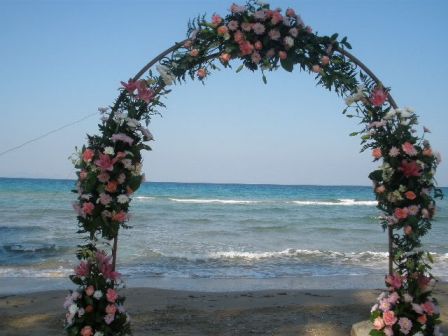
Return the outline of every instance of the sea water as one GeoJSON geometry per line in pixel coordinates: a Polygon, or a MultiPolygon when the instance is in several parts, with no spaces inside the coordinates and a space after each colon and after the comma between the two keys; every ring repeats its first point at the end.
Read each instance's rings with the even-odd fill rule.
{"type": "MultiPolygon", "coordinates": [[[[120,231],[118,268],[127,282],[137,285],[187,289],[198,289],[217,280],[219,285],[210,288],[220,290],[245,288],[306,287],[358,287],[380,285],[387,270],[387,236],[380,226],[378,218],[380,214],[371,187],[357,186],[303,186],[183,183],[152,183],[144,183],[132,199],[130,229],[120,231]],[[376,279],[373,283],[365,279],[376,279]]],[[[0,179],[0,285],[20,291],[39,280],[60,279],[65,281],[77,262],[75,257],[76,245],[81,242],[75,214],[71,206],[77,195],[70,192],[76,182],[69,180],[22,179],[0,179]]],[[[432,271],[442,280],[448,281],[448,201],[442,200],[437,203],[437,216],[430,233],[423,239],[424,247],[432,253],[436,262],[432,271]]],[[[43,283],[39,290],[51,285],[52,281],[43,283]]]]}

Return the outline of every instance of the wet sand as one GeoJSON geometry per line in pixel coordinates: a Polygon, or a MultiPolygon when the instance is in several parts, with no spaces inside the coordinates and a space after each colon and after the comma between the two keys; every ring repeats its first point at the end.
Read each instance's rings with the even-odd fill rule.
{"type": "MultiPolygon", "coordinates": [[[[370,309],[381,290],[273,290],[215,293],[169,290],[146,288],[130,288],[122,291],[128,297],[126,306],[131,316],[135,336],[158,335],[281,335],[328,336],[349,336],[352,324],[369,318],[370,309]]],[[[30,336],[28,335],[42,336],[65,335],[62,326],[65,313],[62,304],[67,292],[61,290],[26,294],[0,296],[0,335],[30,336]]],[[[442,329],[447,331],[448,313],[448,283],[437,285],[435,295],[439,301],[444,323],[442,329]]]]}

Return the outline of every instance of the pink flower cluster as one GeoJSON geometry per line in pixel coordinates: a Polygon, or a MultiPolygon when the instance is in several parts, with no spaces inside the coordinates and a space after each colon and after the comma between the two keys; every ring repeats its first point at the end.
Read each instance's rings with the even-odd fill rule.
{"type": "Polygon", "coordinates": [[[137,92],[137,98],[148,103],[153,99],[155,94],[153,90],[149,88],[147,82],[144,80],[138,80],[136,81],[130,80],[126,83],[125,82],[121,82],[121,83],[124,88],[129,94],[134,95],[136,90],[137,92]]]}

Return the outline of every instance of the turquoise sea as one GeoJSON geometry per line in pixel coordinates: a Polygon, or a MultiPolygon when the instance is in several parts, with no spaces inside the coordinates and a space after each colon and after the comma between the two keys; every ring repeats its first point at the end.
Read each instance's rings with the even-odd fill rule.
{"type": "MultiPolygon", "coordinates": [[[[353,186],[304,186],[268,185],[168,183],[145,183],[134,197],[131,206],[131,229],[122,231],[119,242],[119,270],[131,285],[156,286],[188,289],[195,283],[201,287],[214,281],[219,284],[211,289],[238,289],[238,283],[248,287],[289,287],[311,285],[330,287],[366,287],[365,279],[374,279],[369,285],[381,286],[383,277],[387,270],[387,241],[377,219],[379,214],[371,187],[353,186]]],[[[72,208],[76,195],[70,192],[75,182],[71,180],[25,179],[0,178],[0,285],[13,282],[19,291],[28,281],[35,282],[52,279],[69,287],[67,279],[76,262],[74,255],[79,238],[75,214],[72,208]]],[[[438,211],[431,233],[424,239],[425,247],[435,256],[434,274],[444,280],[448,280],[448,201],[442,200],[437,203],[438,211]]]]}

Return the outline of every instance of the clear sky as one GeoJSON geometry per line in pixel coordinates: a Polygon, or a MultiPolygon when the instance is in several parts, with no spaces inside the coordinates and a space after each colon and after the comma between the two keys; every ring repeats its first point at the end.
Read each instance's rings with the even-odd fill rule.
{"type": "MultiPolygon", "coordinates": [[[[316,86],[312,76],[296,71],[291,74],[281,70],[268,74],[268,85],[263,84],[260,73],[245,71],[238,74],[229,69],[212,74],[204,87],[197,81],[174,87],[166,102],[163,118],[155,118],[149,127],[157,140],[152,143],[153,151],[143,155],[147,180],[154,181],[370,185],[367,174],[377,165],[372,163],[370,153],[359,154],[359,139],[347,136],[358,129],[357,121],[340,115],[345,103],[334,94],[316,86]]],[[[96,111],[98,106],[108,106],[116,98],[119,82],[132,76],[150,59],[184,37],[188,20],[198,14],[226,13],[232,1],[214,0],[82,1],[76,0],[46,1],[0,0],[0,152],[96,111]]],[[[442,153],[442,158],[448,158],[447,64],[448,44],[448,1],[442,0],[374,0],[311,0],[295,1],[272,0],[271,6],[295,8],[305,22],[321,34],[339,33],[348,38],[353,47],[353,53],[371,67],[387,86],[391,86],[393,95],[399,105],[414,107],[420,116],[420,122],[432,130],[429,139],[434,147],[442,153]]],[[[74,171],[68,159],[75,147],[85,143],[85,134],[97,132],[98,115],[0,157],[0,176],[25,177],[74,178],[74,171]]],[[[438,171],[439,186],[448,186],[448,165],[445,159],[438,171]]]]}

